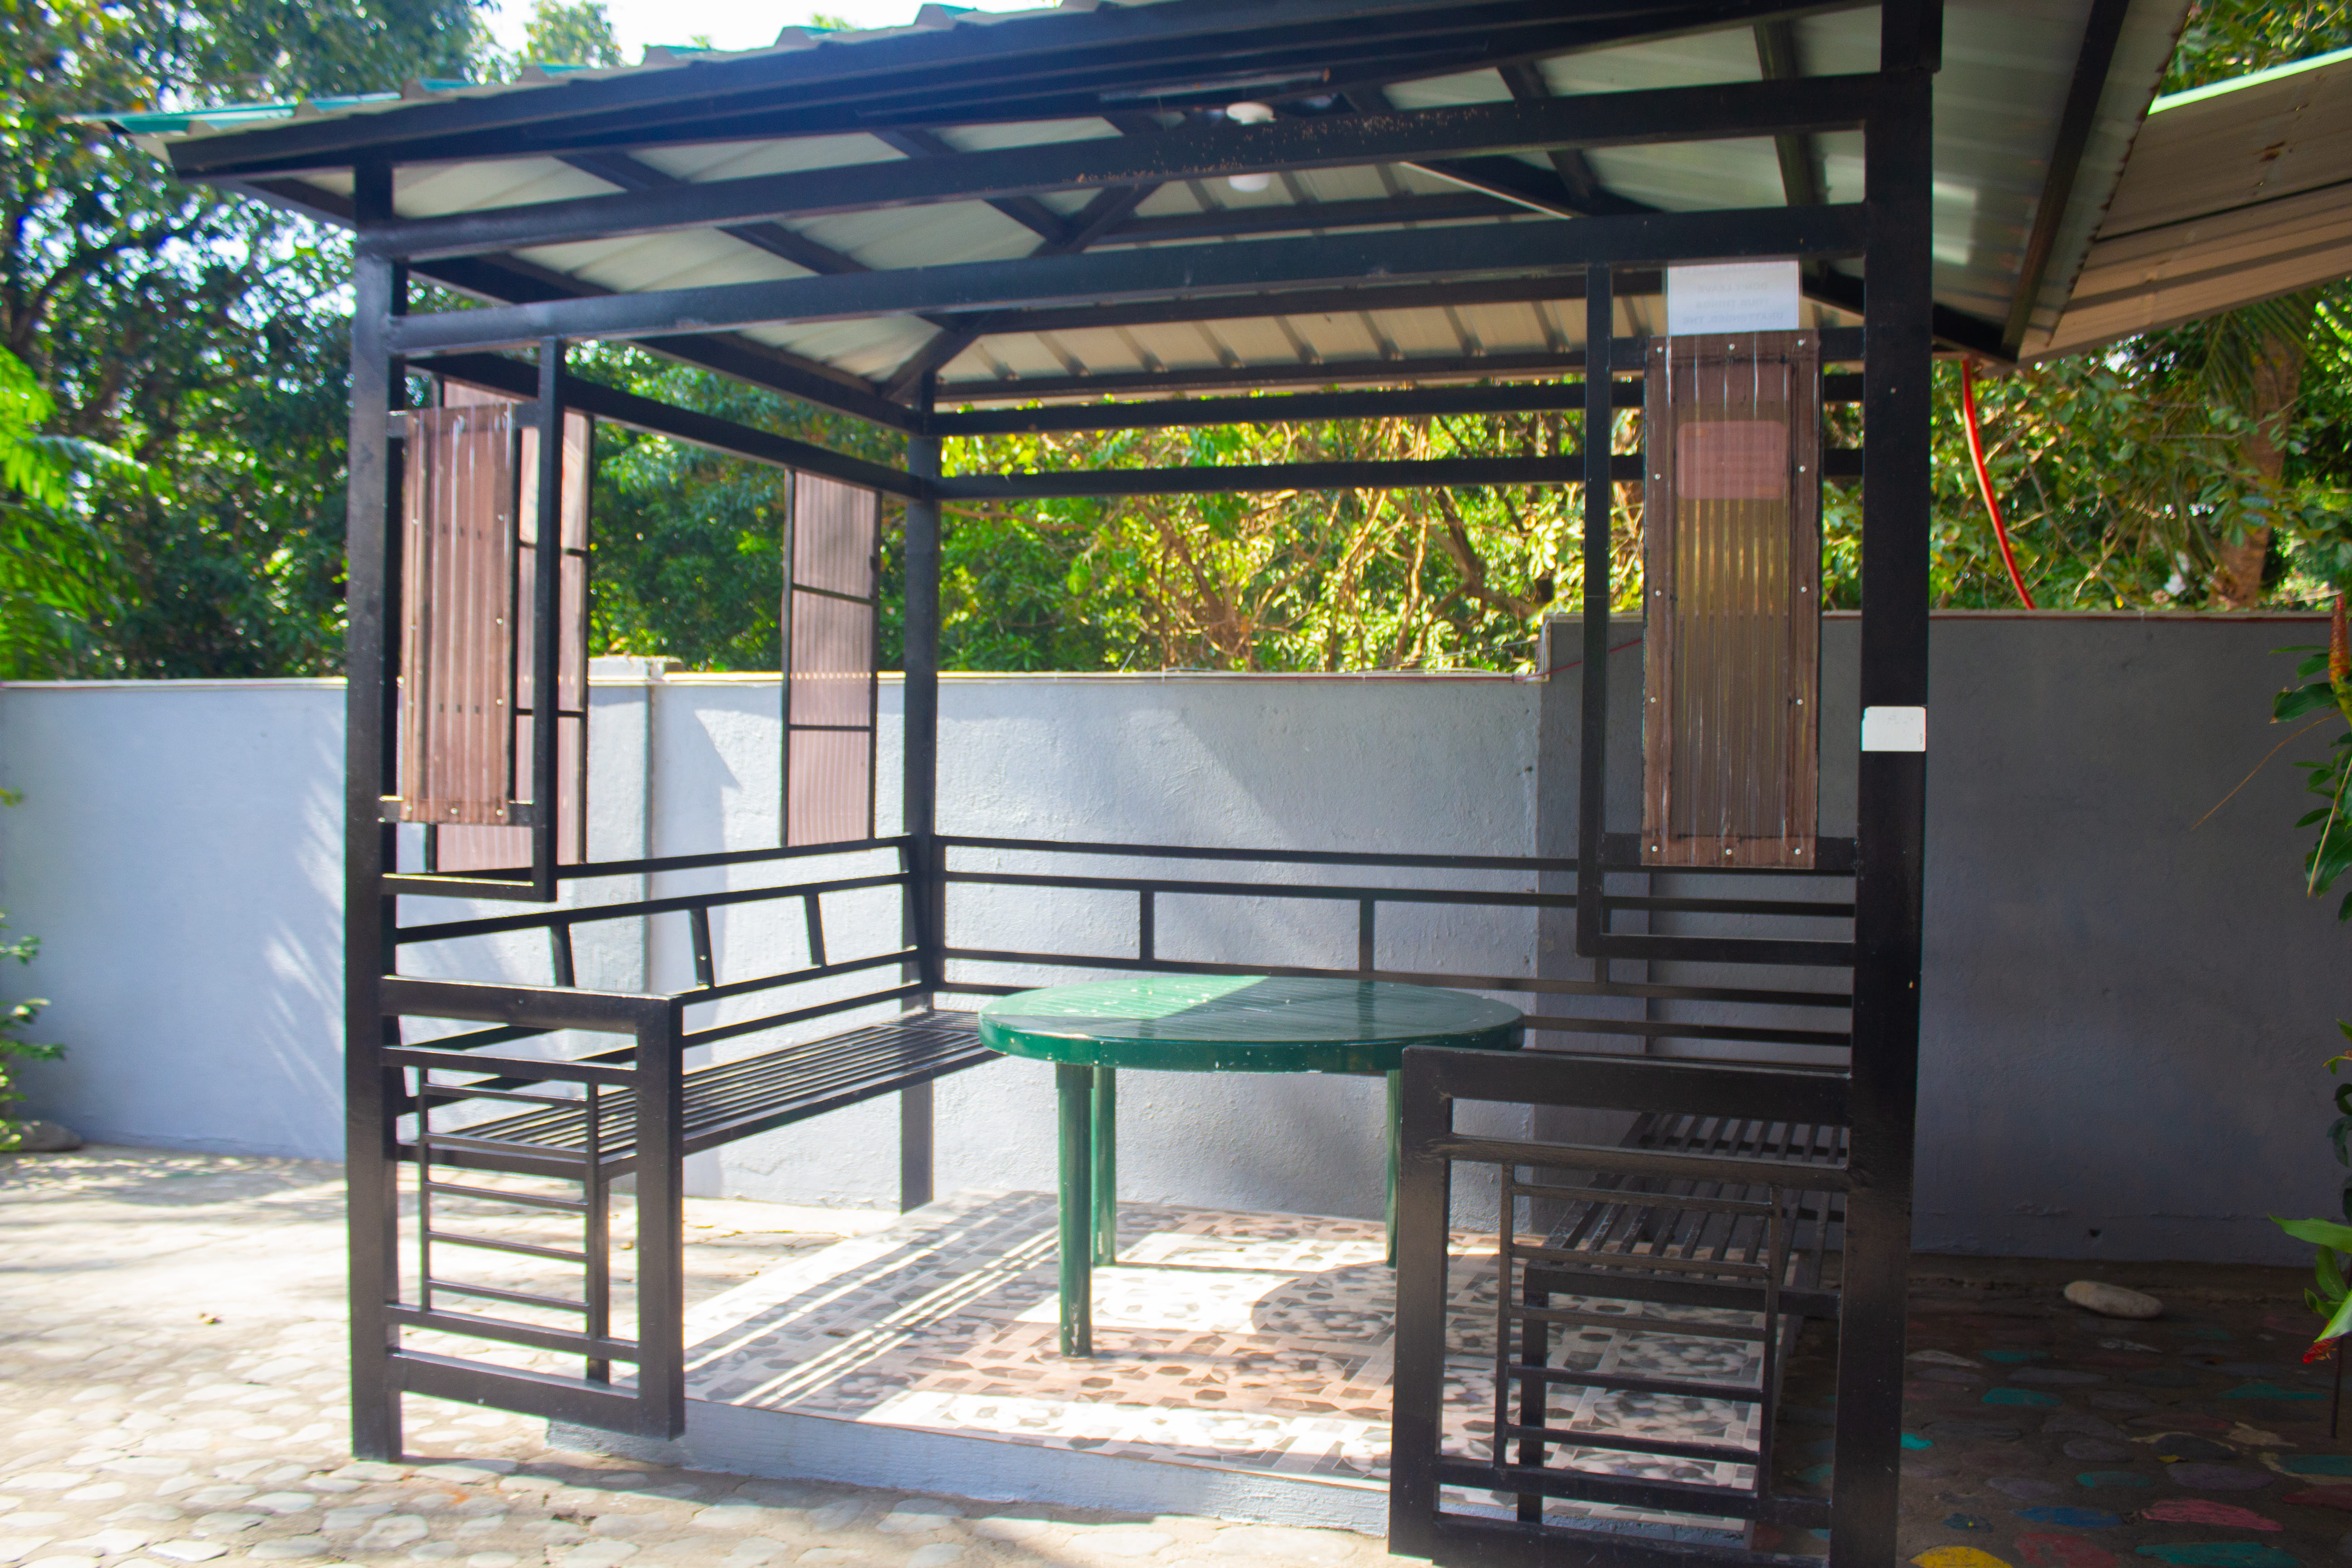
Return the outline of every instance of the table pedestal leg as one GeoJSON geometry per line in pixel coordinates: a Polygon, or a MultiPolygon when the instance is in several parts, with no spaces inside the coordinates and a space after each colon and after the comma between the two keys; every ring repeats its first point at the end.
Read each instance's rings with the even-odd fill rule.
{"type": "Polygon", "coordinates": [[[1396,1265],[1398,1236],[1397,1194],[1402,1093],[1401,1070],[1386,1073],[1387,1108],[1386,1199],[1386,1261],[1391,1268],[1396,1265]]]}
{"type": "Polygon", "coordinates": [[[1106,1066],[1094,1068],[1092,1137],[1093,1264],[1103,1267],[1115,1265],[1118,1244],[1116,1207],[1116,1070],[1106,1066]]]}
{"type": "Polygon", "coordinates": [[[1093,1187],[1091,1122],[1096,1068],[1083,1065],[1059,1064],[1055,1068],[1059,1106],[1059,1246],[1060,1352],[1066,1357],[1091,1357],[1091,1289],[1093,1187]]]}

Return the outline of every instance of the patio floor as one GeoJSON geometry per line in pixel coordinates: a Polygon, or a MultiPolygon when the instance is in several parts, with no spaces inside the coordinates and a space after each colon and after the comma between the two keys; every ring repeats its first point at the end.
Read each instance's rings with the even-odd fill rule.
{"type": "MultiPolygon", "coordinates": [[[[988,1504],[936,1496],[952,1487],[772,1481],[585,1452],[527,1419],[411,1399],[409,1464],[352,1467],[344,1433],[341,1172],[326,1163],[99,1148],[70,1155],[0,1158],[0,1563],[33,1568],[176,1568],[186,1563],[450,1563],[484,1568],[647,1568],[666,1562],[816,1568],[1202,1568],[1248,1561],[1375,1568],[1388,1560],[1378,1540],[1345,1531],[1232,1524],[1192,1511],[988,1504]]],[[[1905,1453],[1903,1555],[1935,1568],[2123,1568],[2162,1562],[2233,1568],[2325,1568],[2351,1557],[2352,1446],[2327,1440],[2327,1377],[2295,1362],[2312,1321],[2300,1306],[2300,1269],[1920,1258],[1914,1271],[1908,1427],[1929,1446],[1905,1453]],[[2058,1289],[2084,1274],[2154,1290],[2170,1310],[2152,1324],[2099,1321],[2063,1303],[2058,1289]]],[[[811,1232],[821,1217],[761,1205],[690,1201],[688,1279],[702,1311],[850,1242],[811,1232]]],[[[1791,1364],[1787,1460],[1816,1484],[1826,1479],[1828,1335],[1813,1331],[1791,1364]]],[[[1284,1419],[1361,1420],[1342,1409],[1284,1419]]],[[[1129,1257],[1141,1238],[1140,1210],[1129,1215],[1129,1257]]],[[[994,1332],[1026,1331],[1015,1311],[994,1332]]],[[[1810,1534],[1779,1545],[1818,1552],[1810,1534]]],[[[1340,1277],[1359,1266],[1327,1252],[1340,1277]]]]}
{"type": "MultiPolygon", "coordinates": [[[[1058,1355],[1055,1200],[1045,1194],[964,1192],[908,1215],[889,1228],[790,1261],[703,1305],[688,1317],[689,1452],[699,1464],[806,1463],[816,1448],[845,1476],[908,1462],[902,1434],[958,1440],[967,1480],[1036,1498],[1110,1497],[1141,1507],[1175,1495],[1213,1496],[1260,1520],[1381,1530],[1386,1503],[1394,1292],[1380,1222],[1122,1203],[1118,1266],[1095,1271],[1095,1357],[1081,1362],[1058,1355]]],[[[1756,1384],[1762,1368],[1750,1342],[1705,1336],[1709,1322],[1748,1315],[1562,1297],[1555,1304],[1625,1317],[1625,1327],[1577,1331],[1562,1352],[1585,1369],[1756,1384]]],[[[1449,1448],[1482,1451],[1493,1417],[1494,1241],[1468,1233],[1454,1237],[1446,1414],[1449,1448]]],[[[1719,1400],[1567,1390],[1555,1419],[1570,1429],[1754,1443],[1751,1406],[1719,1400]]],[[[1577,1467],[1718,1485],[1752,1486],[1752,1467],[1653,1458],[1589,1448],[1567,1456],[1577,1467]]],[[[1727,1542],[1738,1537],[1726,1522],[1555,1501],[1555,1515],[1727,1542]]]]}

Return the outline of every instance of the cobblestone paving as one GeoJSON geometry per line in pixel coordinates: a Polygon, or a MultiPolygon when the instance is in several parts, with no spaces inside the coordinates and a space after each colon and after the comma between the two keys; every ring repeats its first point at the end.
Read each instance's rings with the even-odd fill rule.
{"type": "MultiPolygon", "coordinates": [[[[194,1564],[449,1564],[454,1568],[652,1568],[672,1563],[821,1568],[1109,1568],[1143,1561],[1214,1568],[1239,1561],[1335,1565],[1390,1563],[1381,1542],[1342,1532],[961,1500],[877,1489],[628,1467],[608,1458],[550,1449],[543,1423],[419,1398],[407,1401],[409,1463],[352,1463],[346,1422],[341,1171],[322,1163],[99,1147],[71,1155],[0,1156],[0,1564],[32,1568],[185,1568],[194,1564]]],[[[688,1299],[711,1297],[790,1253],[832,1243],[835,1235],[782,1233],[751,1204],[688,1202],[688,1299]]]]}

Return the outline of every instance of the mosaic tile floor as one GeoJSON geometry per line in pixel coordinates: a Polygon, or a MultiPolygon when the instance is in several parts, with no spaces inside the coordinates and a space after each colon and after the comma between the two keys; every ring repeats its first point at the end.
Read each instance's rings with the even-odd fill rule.
{"type": "MultiPolygon", "coordinates": [[[[1924,1258],[1915,1260],[1907,1349],[1900,1557],[1920,1568],[2323,1568],[2352,1557],[2352,1437],[2332,1440],[2327,1430],[2333,1367],[2298,1360],[2318,1321],[2297,1305],[2301,1271],[2178,1265],[2102,1265],[1924,1258]],[[2115,1321],[2074,1308],[2058,1294],[2066,1279],[2101,1278],[2158,1293],[2168,1310],[2156,1321],[2115,1321]],[[1965,1266],[1967,1277],[1937,1279],[1938,1269],[1965,1266]]],[[[1785,1489],[1819,1494],[1829,1484],[1830,1337],[1810,1331],[1790,1368],[1788,1436],[1775,1450],[1785,1489]]],[[[1759,1542],[1798,1552],[1821,1549],[1807,1531],[1759,1542]]]]}
{"type": "MultiPolygon", "coordinates": [[[[1387,1484],[1393,1292],[1378,1222],[1122,1204],[1118,1267],[1096,1270],[1094,1360],[1066,1361],[1056,1352],[1055,1202],[1043,1193],[962,1193],[909,1215],[895,1226],[784,1264],[701,1306],[688,1320],[690,1392],[697,1398],[860,1422],[1367,1488],[1387,1484]]],[[[1645,1327],[1580,1329],[1562,1349],[1564,1365],[1754,1384],[1761,1371],[1750,1342],[1705,1337],[1704,1325],[1741,1316],[1594,1300],[1580,1304],[1645,1327]]],[[[1454,1244],[1446,1415],[1448,1449],[1484,1456],[1493,1423],[1494,1239],[1462,1234],[1454,1244]]],[[[1727,1401],[1559,1388],[1552,1421],[1575,1430],[1753,1442],[1752,1406],[1727,1401]]],[[[1565,1457],[1579,1468],[1750,1487],[1753,1467],[1649,1458],[1594,1449],[1565,1457]]],[[[1723,1536],[1723,1522],[1557,1502],[1556,1512],[1597,1522],[1723,1536]]]]}

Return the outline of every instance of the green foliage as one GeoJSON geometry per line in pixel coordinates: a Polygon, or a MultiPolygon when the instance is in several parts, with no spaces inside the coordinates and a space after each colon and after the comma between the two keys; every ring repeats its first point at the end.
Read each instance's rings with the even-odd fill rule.
{"type": "MultiPolygon", "coordinates": [[[[2347,1278],[2347,1263],[2352,1261],[2352,1225],[2320,1219],[2290,1221],[2270,1216],[2288,1236],[2317,1247],[2315,1263],[2315,1288],[2305,1290],[2305,1304],[2323,1320],[2323,1326],[2303,1359],[2307,1363],[2336,1352],[2337,1342],[2352,1331],[2352,1278],[2347,1278]]],[[[2339,1085],[2333,1093],[2338,1114],[2328,1133],[2339,1165],[2352,1167],[2352,1147],[2347,1147],[2347,1134],[2352,1134],[2352,1083],[2339,1085]]],[[[2352,1177],[2345,1179],[2338,1204],[2347,1219],[2352,1219],[2352,1177]]],[[[2326,1064],[2332,1076],[2352,1057],[2338,1055],[2326,1064]]],[[[2352,1024],[2338,1020],[2339,1032],[2352,1041],[2352,1024]]]]}
{"type": "Polygon", "coordinates": [[[60,673],[90,640],[94,627],[120,597],[115,558],[107,538],[89,525],[79,480],[90,471],[136,471],[137,466],[97,443],[40,431],[53,406],[50,397],[16,357],[0,349],[0,679],[42,679],[60,673]]]}
{"type": "MultiPolygon", "coordinates": [[[[25,1099],[15,1084],[11,1070],[12,1060],[55,1060],[63,1055],[62,1046],[25,1041],[19,1033],[35,1021],[40,1010],[49,1005],[43,999],[30,999],[9,1005],[0,1005],[0,1153],[20,1147],[22,1124],[9,1116],[9,1108],[25,1099]]],[[[38,938],[16,938],[5,935],[5,915],[0,913],[0,960],[11,959],[28,964],[37,953],[38,938]]],[[[19,798],[12,792],[0,792],[0,804],[14,805],[19,798]]]]}
{"type": "Polygon", "coordinates": [[[80,499],[87,534],[106,547],[57,552],[91,569],[103,558],[114,608],[39,645],[52,674],[178,676],[322,673],[341,667],[345,245],[338,238],[265,206],[174,181],[159,162],[72,117],[91,108],[179,105],[372,91],[414,78],[466,76],[488,38],[470,0],[0,0],[0,343],[28,366],[50,399],[38,427],[128,453],[142,470],[93,471],[80,499]]]}
{"type": "Polygon", "coordinates": [[[2181,92],[2352,46],[2352,5],[2344,0],[2198,0],[2187,17],[2179,42],[2159,89],[2166,95],[2181,92]]]}
{"type": "Polygon", "coordinates": [[[625,63],[605,5],[597,0],[534,0],[532,14],[526,24],[524,58],[534,63],[616,67],[625,63]]]}

